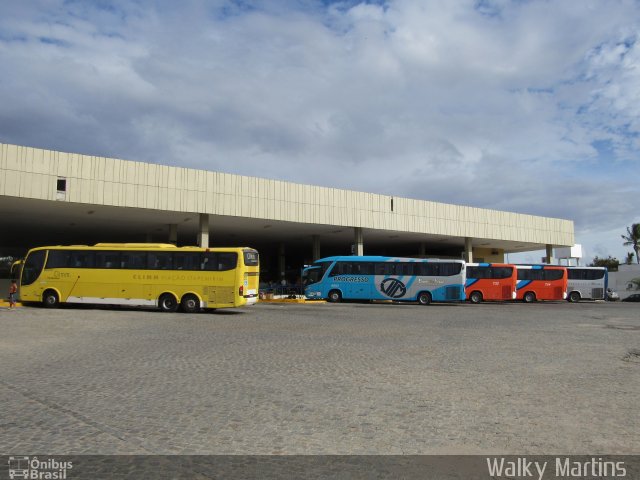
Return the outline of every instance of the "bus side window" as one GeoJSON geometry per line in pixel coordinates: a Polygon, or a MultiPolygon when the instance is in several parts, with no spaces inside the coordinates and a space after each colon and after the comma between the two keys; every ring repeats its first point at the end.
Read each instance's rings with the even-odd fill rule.
{"type": "Polygon", "coordinates": [[[237,254],[234,252],[220,252],[218,258],[218,271],[225,271],[235,269],[237,265],[237,254]]]}
{"type": "Polygon", "coordinates": [[[96,254],[96,268],[104,268],[109,269],[120,268],[120,256],[119,252],[109,251],[97,251],[96,254]]]}
{"type": "Polygon", "coordinates": [[[95,264],[95,257],[94,252],[88,251],[71,251],[70,266],[73,268],[93,268],[95,264]]]}
{"type": "Polygon", "coordinates": [[[598,280],[603,278],[605,274],[605,270],[603,269],[599,269],[597,270],[589,270],[586,278],[589,280],[598,280]]]}
{"type": "Polygon", "coordinates": [[[63,250],[50,250],[47,259],[46,267],[44,267],[48,269],[57,268],[66,268],[71,266],[71,252],[63,250]]]}
{"type": "Polygon", "coordinates": [[[372,275],[374,272],[374,268],[373,263],[369,262],[359,262],[356,264],[357,268],[357,273],[361,275],[372,275]]]}
{"type": "Polygon", "coordinates": [[[200,254],[193,252],[182,252],[174,254],[174,268],[178,270],[200,270],[200,254]]]}
{"type": "Polygon", "coordinates": [[[155,254],[156,269],[165,270],[172,268],[172,254],[170,253],[160,252],[155,254]]]}
{"type": "Polygon", "coordinates": [[[217,268],[218,258],[218,254],[213,252],[210,252],[203,254],[201,264],[201,270],[210,271],[215,271],[217,268]]]}
{"type": "Polygon", "coordinates": [[[550,270],[543,270],[543,278],[541,279],[548,281],[558,280],[562,279],[562,278],[564,274],[562,270],[552,269],[550,270]]]}
{"type": "MultiPolygon", "coordinates": [[[[492,278],[493,269],[490,267],[475,267],[476,271],[476,276],[472,278],[482,279],[485,279],[492,278]]],[[[470,276],[469,272],[470,268],[466,276],[470,276]]]]}
{"type": "Polygon", "coordinates": [[[339,261],[334,264],[334,265],[329,274],[330,277],[333,277],[337,275],[341,275],[343,272],[343,266],[345,262],[341,262],[339,261]]]}
{"type": "Polygon", "coordinates": [[[123,252],[121,260],[122,262],[122,268],[127,269],[146,269],[147,260],[145,252],[123,252]]]}
{"type": "MultiPolygon", "coordinates": [[[[451,276],[456,275],[460,272],[462,268],[462,264],[453,262],[441,262],[440,265],[440,275],[445,276],[451,276]]],[[[485,276],[482,278],[490,278],[490,274],[485,269],[485,276]]]]}

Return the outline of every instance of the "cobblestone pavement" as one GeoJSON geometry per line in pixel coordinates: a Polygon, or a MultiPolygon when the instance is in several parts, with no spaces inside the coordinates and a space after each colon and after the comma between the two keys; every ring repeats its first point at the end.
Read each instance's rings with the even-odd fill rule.
{"type": "Polygon", "coordinates": [[[289,305],[263,304],[242,310],[188,315],[147,311],[65,308],[57,310],[24,307],[15,311],[0,311],[0,453],[95,454],[323,454],[558,453],[567,454],[640,453],[640,356],[640,306],[635,304],[561,303],[540,304],[418,305],[360,304],[289,305]]]}

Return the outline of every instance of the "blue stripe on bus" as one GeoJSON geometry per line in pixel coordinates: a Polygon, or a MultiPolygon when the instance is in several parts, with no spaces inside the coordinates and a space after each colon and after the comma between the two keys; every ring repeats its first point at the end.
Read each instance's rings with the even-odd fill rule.
{"type": "Polygon", "coordinates": [[[465,284],[465,288],[470,286],[479,281],[479,279],[467,279],[465,284]]]}
{"type": "Polygon", "coordinates": [[[533,281],[529,280],[519,280],[516,286],[517,291],[525,287],[531,283],[533,281]]]}

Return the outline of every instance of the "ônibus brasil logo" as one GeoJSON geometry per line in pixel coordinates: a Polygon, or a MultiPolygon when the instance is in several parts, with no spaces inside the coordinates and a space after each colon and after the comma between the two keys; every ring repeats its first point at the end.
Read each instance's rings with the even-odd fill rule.
{"type": "Polygon", "coordinates": [[[63,480],[67,478],[67,471],[73,468],[72,462],[68,461],[61,461],[51,458],[44,460],[40,460],[36,457],[30,458],[27,456],[10,456],[8,462],[10,479],[63,480]]]}
{"type": "Polygon", "coordinates": [[[392,298],[399,298],[405,295],[406,291],[406,286],[399,279],[389,278],[382,281],[380,287],[382,292],[388,296],[392,298]]]}

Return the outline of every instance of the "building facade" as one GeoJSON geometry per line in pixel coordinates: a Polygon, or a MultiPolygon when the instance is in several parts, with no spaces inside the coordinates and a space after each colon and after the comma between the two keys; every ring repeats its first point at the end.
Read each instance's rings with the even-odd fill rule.
{"type": "Polygon", "coordinates": [[[331,254],[376,254],[456,257],[479,261],[502,261],[505,253],[546,249],[550,258],[553,246],[570,246],[574,244],[574,222],[567,220],[295,183],[216,172],[46,150],[0,143],[0,212],[3,219],[11,219],[11,230],[3,229],[0,250],[23,249],[42,244],[89,243],[100,241],[163,241],[182,244],[255,246],[273,261],[266,266],[276,278],[290,268],[297,269],[303,263],[331,254]]]}

